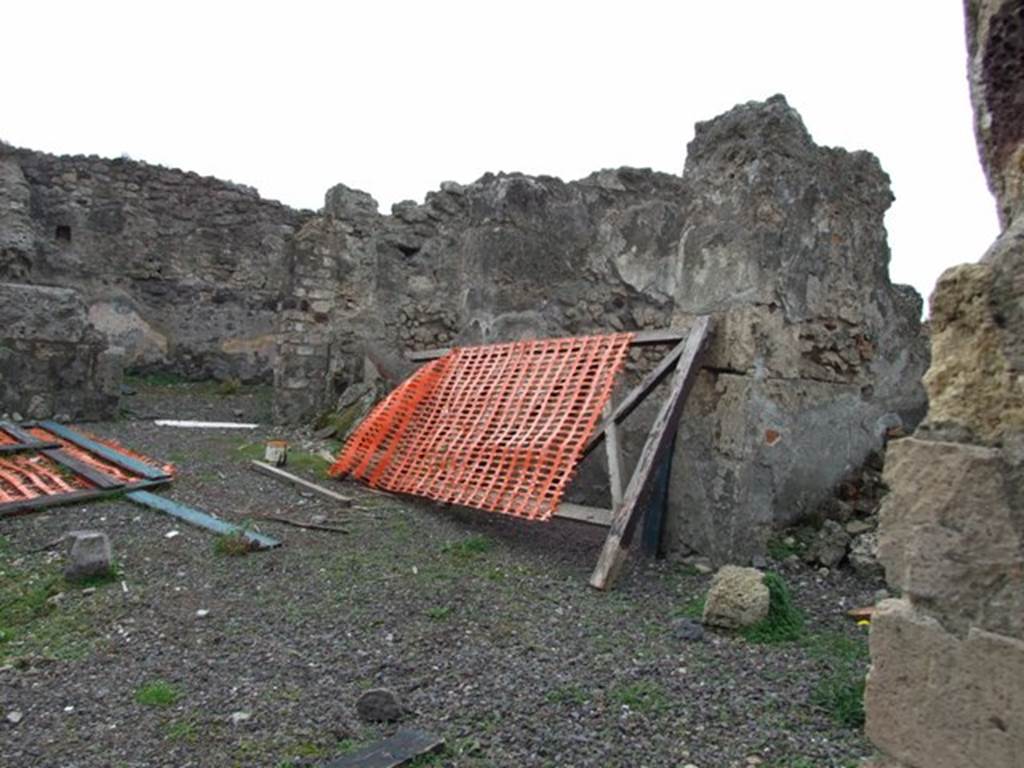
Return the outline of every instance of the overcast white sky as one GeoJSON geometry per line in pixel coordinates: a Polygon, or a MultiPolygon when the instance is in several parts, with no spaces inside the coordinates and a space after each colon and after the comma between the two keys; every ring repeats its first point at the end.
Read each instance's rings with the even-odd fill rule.
{"type": "Polygon", "coordinates": [[[520,171],[575,179],[601,168],[629,165],[680,173],[695,121],[708,119],[740,102],[785,93],[818,143],[873,151],[891,177],[896,200],[887,217],[894,280],[913,284],[926,298],[943,268],[979,258],[997,232],[995,209],[977,160],[965,71],[966,58],[961,0],[757,0],[650,2],[357,2],[60,2],[0,0],[2,97],[0,138],[14,144],[57,153],[121,155],[234,180],[296,207],[320,208],[326,188],[339,181],[374,194],[386,212],[395,201],[421,198],[445,179],[468,183],[488,171],[520,171]]]}

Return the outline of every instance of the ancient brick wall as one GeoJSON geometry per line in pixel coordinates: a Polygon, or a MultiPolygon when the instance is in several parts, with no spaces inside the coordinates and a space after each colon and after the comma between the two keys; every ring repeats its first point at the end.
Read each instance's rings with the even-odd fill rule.
{"type": "Polygon", "coordinates": [[[274,314],[287,281],[286,245],[307,214],[261,198],[254,190],[199,175],[128,160],[56,156],[0,145],[0,279],[73,287],[81,293],[93,322],[115,346],[123,347],[130,368],[173,371],[191,378],[230,377],[270,380],[274,353],[274,314]]]}

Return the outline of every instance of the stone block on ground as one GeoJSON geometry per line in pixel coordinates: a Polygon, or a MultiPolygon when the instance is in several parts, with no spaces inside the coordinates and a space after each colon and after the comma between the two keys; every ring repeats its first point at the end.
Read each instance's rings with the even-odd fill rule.
{"type": "Polygon", "coordinates": [[[106,533],[91,531],[77,531],[71,534],[73,541],[64,573],[66,578],[71,581],[78,581],[107,576],[112,573],[113,564],[111,544],[106,533]]]}
{"type": "Polygon", "coordinates": [[[404,707],[399,697],[394,691],[384,688],[376,688],[365,692],[359,699],[356,706],[357,713],[361,719],[367,722],[393,722],[401,719],[404,712],[404,707]]]}
{"type": "Polygon", "coordinates": [[[739,629],[757,624],[768,616],[770,601],[770,593],[763,580],[763,574],[758,569],[733,566],[723,566],[713,578],[706,600],[702,618],[703,624],[726,629],[739,629]]]}
{"type": "Polygon", "coordinates": [[[833,568],[839,565],[846,556],[851,538],[842,525],[832,520],[826,520],[804,553],[804,560],[811,564],[817,563],[828,568],[833,568]]]}

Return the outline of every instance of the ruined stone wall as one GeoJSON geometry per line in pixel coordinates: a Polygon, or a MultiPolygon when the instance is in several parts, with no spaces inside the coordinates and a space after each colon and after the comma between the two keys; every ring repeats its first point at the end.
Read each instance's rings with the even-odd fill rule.
{"type": "Polygon", "coordinates": [[[89,323],[85,306],[75,290],[0,282],[0,416],[16,420],[58,417],[64,420],[90,420],[109,419],[117,416],[123,363],[119,351],[109,349],[105,338],[89,323]]]}
{"type": "Polygon", "coordinates": [[[954,266],[941,277],[932,296],[933,361],[925,379],[930,400],[927,420],[915,437],[897,441],[889,447],[884,477],[891,490],[880,513],[879,554],[890,582],[901,590],[902,598],[884,602],[873,623],[871,635],[872,667],[866,692],[867,733],[884,755],[882,765],[909,768],[1007,768],[1020,765],[1024,748],[1024,303],[1024,189],[1021,184],[1024,137],[1021,107],[1024,94],[1024,3],[1019,0],[970,0],[965,3],[970,75],[980,153],[1005,229],[979,263],[954,266]]]}
{"type": "Polygon", "coordinates": [[[260,198],[254,190],[199,175],[122,159],[56,156],[0,145],[0,280],[72,287],[81,292],[92,321],[114,345],[124,348],[131,369],[172,371],[191,378],[236,377],[246,380],[270,379],[274,353],[274,314],[287,280],[285,252],[291,236],[308,214],[260,198]]]}
{"type": "MultiPolygon", "coordinates": [[[[606,170],[574,182],[515,174],[488,175],[467,186],[446,182],[422,204],[400,203],[385,217],[368,195],[339,186],[329,191],[323,213],[307,222],[293,241],[289,259],[293,285],[289,312],[282,314],[276,412],[281,420],[306,420],[333,403],[341,389],[362,377],[368,350],[388,351],[519,338],[688,325],[697,314],[711,313],[717,320],[716,339],[688,406],[675,453],[668,532],[672,549],[693,548],[719,561],[741,560],[761,552],[770,528],[808,513],[896,424],[914,425],[925,407],[920,378],[928,362],[918,296],[908,287],[890,285],[883,215],[892,199],[887,178],[872,155],[815,146],[797,113],[781,97],[741,106],[697,128],[682,177],[636,169],[606,170]]],[[[638,414],[624,437],[628,466],[638,453],[653,405],[638,414]]],[[[658,354],[633,352],[627,372],[627,384],[658,354]]],[[[577,487],[587,492],[600,475],[583,466],[577,487]]]]}

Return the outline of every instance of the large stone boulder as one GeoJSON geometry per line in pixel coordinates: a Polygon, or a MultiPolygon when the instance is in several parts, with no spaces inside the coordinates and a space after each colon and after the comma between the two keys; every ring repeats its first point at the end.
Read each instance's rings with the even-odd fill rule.
{"type": "Polygon", "coordinates": [[[756,569],[736,566],[723,566],[713,577],[706,599],[701,621],[706,625],[728,629],[740,629],[755,625],[767,617],[770,605],[770,592],[764,582],[762,572],[756,569]]]}

